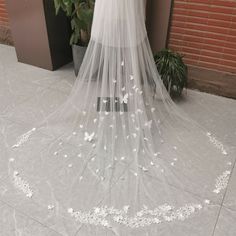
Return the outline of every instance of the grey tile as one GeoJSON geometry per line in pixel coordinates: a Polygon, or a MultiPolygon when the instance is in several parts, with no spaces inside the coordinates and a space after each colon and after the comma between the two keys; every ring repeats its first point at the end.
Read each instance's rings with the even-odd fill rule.
{"type": "Polygon", "coordinates": [[[235,236],[236,234],[236,223],[235,225],[236,219],[236,211],[231,210],[223,207],[221,210],[218,222],[216,226],[215,231],[213,236],[235,236]]]}
{"type": "Polygon", "coordinates": [[[64,66],[57,70],[53,72],[53,74],[33,81],[33,84],[37,84],[40,86],[48,87],[49,88],[63,92],[68,94],[71,90],[76,80],[76,78],[73,70],[73,66],[70,62],[70,64],[64,66]]]}
{"type": "Polygon", "coordinates": [[[231,176],[231,178],[229,182],[225,198],[223,204],[224,206],[232,209],[236,211],[236,166],[235,166],[231,176]]]}
{"type": "Polygon", "coordinates": [[[36,91],[34,96],[13,108],[8,110],[2,117],[9,120],[17,122],[27,123],[32,125],[41,121],[48,116],[51,112],[55,111],[57,107],[67,100],[66,99],[67,95],[63,93],[53,90],[46,88],[42,88],[39,93],[36,91]]]}
{"type": "MultiPolygon", "coordinates": [[[[61,209],[48,210],[47,208],[48,204],[52,203],[50,193],[50,189],[46,187],[43,188],[41,194],[44,195],[43,200],[33,199],[29,199],[21,192],[14,187],[14,185],[9,178],[4,181],[4,184],[0,185],[0,190],[5,190],[0,192],[0,236],[4,235],[3,233],[10,231],[12,234],[8,234],[12,236],[14,231],[17,231],[17,228],[20,228],[19,235],[26,236],[37,236],[35,235],[44,236],[62,236],[74,236],[77,230],[78,226],[77,222],[73,218],[69,216],[65,208],[62,215],[61,209]],[[1,226],[7,222],[9,223],[3,227],[1,226]],[[5,204],[1,204],[2,201],[5,204]]],[[[64,195],[63,197],[65,200],[66,198],[64,195]]]]}
{"type": "MultiPolygon", "coordinates": [[[[0,142],[0,194],[2,190],[3,191],[5,190],[1,189],[1,182],[5,180],[4,179],[7,177],[8,171],[8,155],[6,147],[4,146],[2,142],[0,142]]],[[[1,134],[0,137],[1,139],[1,134]]]]}
{"type": "Polygon", "coordinates": [[[10,206],[7,205],[0,202],[0,235],[3,236],[21,235],[24,236],[61,236],[63,235],[59,233],[32,219],[20,213],[10,206]]]}
{"type": "Polygon", "coordinates": [[[22,82],[16,79],[15,80],[11,80],[5,77],[3,81],[0,81],[0,115],[2,115],[6,113],[6,112],[15,108],[24,101],[35,95],[35,93],[39,93],[40,94],[43,88],[29,83],[22,82]]]}
{"type": "Polygon", "coordinates": [[[220,141],[227,145],[231,148],[235,148],[236,132],[236,102],[235,100],[213,95],[192,90],[188,90],[187,95],[178,103],[183,110],[192,118],[198,122],[212,133],[218,137],[220,137],[220,141]]]}
{"type": "Polygon", "coordinates": [[[6,81],[10,84],[15,83],[19,83],[26,84],[30,86],[50,87],[51,88],[60,90],[64,92],[69,92],[75,80],[75,76],[73,71],[73,67],[72,62],[64,66],[56,71],[50,71],[39,68],[29,65],[17,62],[16,54],[14,48],[4,45],[0,45],[0,55],[5,59],[0,61],[0,84],[6,82],[6,81]]]}
{"type": "Polygon", "coordinates": [[[8,150],[8,146],[7,142],[6,131],[10,124],[10,122],[3,119],[0,119],[0,193],[5,191],[5,189],[3,188],[1,188],[1,182],[7,177],[8,173],[8,157],[9,159],[8,150]]]}

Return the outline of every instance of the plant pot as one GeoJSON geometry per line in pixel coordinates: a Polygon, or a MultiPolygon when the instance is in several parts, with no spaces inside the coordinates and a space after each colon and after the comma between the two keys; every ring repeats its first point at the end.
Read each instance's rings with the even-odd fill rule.
{"type": "Polygon", "coordinates": [[[86,54],[87,47],[83,46],[75,45],[76,44],[72,45],[73,58],[74,66],[74,71],[77,78],[83,59],[84,59],[85,52],[86,54]]]}
{"type": "Polygon", "coordinates": [[[70,62],[72,58],[71,48],[69,44],[71,31],[68,19],[64,13],[62,12],[56,16],[54,4],[54,0],[44,0],[24,1],[6,0],[7,8],[9,14],[11,30],[17,55],[18,61],[21,62],[50,70],[54,70],[70,62]]]}

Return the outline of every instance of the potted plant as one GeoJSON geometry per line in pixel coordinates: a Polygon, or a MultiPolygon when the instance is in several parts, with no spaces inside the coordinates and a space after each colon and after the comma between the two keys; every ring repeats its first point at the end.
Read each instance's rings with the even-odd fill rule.
{"type": "Polygon", "coordinates": [[[57,15],[60,10],[63,10],[70,19],[71,23],[72,34],[70,39],[70,43],[72,46],[75,73],[77,77],[83,58],[85,53],[90,39],[92,23],[95,0],[54,0],[57,15]]]}
{"type": "Polygon", "coordinates": [[[178,53],[174,52],[169,49],[163,49],[154,56],[155,61],[157,68],[157,69],[166,88],[171,96],[172,97],[180,96],[182,93],[184,87],[187,87],[188,70],[187,67],[183,61],[183,56],[178,53]]]}

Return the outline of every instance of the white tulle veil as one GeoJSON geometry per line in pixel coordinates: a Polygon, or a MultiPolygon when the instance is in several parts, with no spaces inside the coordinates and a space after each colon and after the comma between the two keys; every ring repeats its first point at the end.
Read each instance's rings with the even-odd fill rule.
{"type": "Polygon", "coordinates": [[[173,103],[162,83],[154,62],[145,27],[145,0],[96,0],[91,39],[77,79],[68,100],[58,109],[39,124],[34,124],[30,130],[17,138],[14,146],[9,151],[9,180],[12,186],[11,194],[18,197],[20,210],[35,218],[40,222],[54,228],[63,235],[134,236],[155,236],[159,235],[172,236],[181,230],[183,236],[189,222],[209,212],[212,204],[220,204],[230,175],[228,164],[231,158],[229,150],[212,134],[195,123],[173,103]]]}

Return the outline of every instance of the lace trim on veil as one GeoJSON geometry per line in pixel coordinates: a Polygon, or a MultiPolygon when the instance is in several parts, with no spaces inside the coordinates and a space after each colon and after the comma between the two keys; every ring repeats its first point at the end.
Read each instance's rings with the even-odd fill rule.
{"type": "Polygon", "coordinates": [[[142,210],[137,212],[134,216],[129,216],[129,206],[124,206],[123,209],[117,209],[113,207],[109,207],[105,206],[101,207],[97,207],[90,211],[86,212],[79,211],[75,211],[71,208],[68,209],[68,213],[73,217],[79,222],[84,224],[99,225],[110,228],[112,223],[116,223],[132,228],[138,228],[148,226],[152,224],[159,224],[163,222],[170,222],[176,220],[183,221],[190,217],[194,213],[198,210],[200,210],[203,208],[201,204],[187,204],[179,208],[176,208],[167,204],[164,204],[152,210],[147,207],[148,206],[143,206],[142,210]]]}

